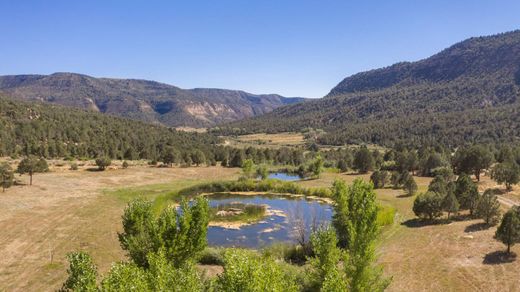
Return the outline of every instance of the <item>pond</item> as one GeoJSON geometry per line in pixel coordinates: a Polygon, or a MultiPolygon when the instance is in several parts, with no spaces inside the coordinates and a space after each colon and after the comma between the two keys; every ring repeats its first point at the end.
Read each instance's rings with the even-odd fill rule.
{"type": "Polygon", "coordinates": [[[284,181],[297,181],[302,179],[303,178],[296,174],[292,174],[284,172],[277,172],[275,173],[270,173],[268,176],[268,178],[273,179],[278,179],[284,181]]]}
{"type": "Polygon", "coordinates": [[[300,197],[281,196],[271,195],[247,195],[225,194],[214,194],[207,197],[211,207],[236,203],[259,205],[265,205],[268,211],[265,217],[255,223],[232,228],[228,228],[217,226],[210,226],[208,229],[208,244],[211,246],[241,247],[256,248],[269,245],[275,242],[295,242],[299,233],[304,232],[308,238],[312,228],[330,222],[332,214],[332,209],[330,205],[321,201],[310,200],[300,197]]]}

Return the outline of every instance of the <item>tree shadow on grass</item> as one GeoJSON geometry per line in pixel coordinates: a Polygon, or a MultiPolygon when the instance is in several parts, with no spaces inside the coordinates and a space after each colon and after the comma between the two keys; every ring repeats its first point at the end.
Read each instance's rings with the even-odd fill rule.
{"type": "Polygon", "coordinates": [[[504,251],[497,251],[486,254],[484,257],[483,264],[492,265],[496,265],[506,263],[510,263],[516,260],[517,255],[514,253],[508,253],[504,251]]]}
{"type": "Polygon", "coordinates": [[[400,198],[409,198],[414,196],[412,195],[406,194],[402,194],[395,197],[400,198]]]}
{"type": "Polygon", "coordinates": [[[489,229],[490,227],[489,225],[484,222],[479,222],[481,223],[476,223],[466,226],[464,230],[465,233],[469,233],[476,232],[489,229]]]}
{"type": "Polygon", "coordinates": [[[94,167],[92,168],[88,168],[85,170],[91,172],[95,172],[104,171],[96,167],[94,169],[94,167]]]}
{"type": "Polygon", "coordinates": [[[405,221],[400,224],[403,225],[404,225],[410,228],[418,228],[426,226],[437,225],[446,223],[445,220],[441,219],[437,220],[430,220],[417,218],[413,218],[405,221]]]}

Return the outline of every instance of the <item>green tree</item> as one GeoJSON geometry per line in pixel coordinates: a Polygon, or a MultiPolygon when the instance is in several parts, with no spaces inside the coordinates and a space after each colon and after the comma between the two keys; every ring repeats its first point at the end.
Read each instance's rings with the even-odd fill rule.
{"type": "Polygon", "coordinates": [[[512,208],[505,213],[499,226],[496,231],[495,236],[496,239],[507,245],[507,252],[509,255],[511,246],[520,241],[520,222],[519,213],[517,208],[512,208]]]}
{"type": "Polygon", "coordinates": [[[117,263],[112,266],[108,274],[104,278],[101,283],[101,291],[146,291],[150,291],[148,283],[147,274],[145,270],[133,263],[117,263]]]}
{"type": "Polygon", "coordinates": [[[487,189],[478,201],[477,206],[475,211],[475,215],[479,218],[483,219],[487,225],[495,225],[498,223],[500,216],[500,204],[496,196],[491,189],[487,189]]]}
{"type": "Polygon", "coordinates": [[[37,173],[47,172],[48,171],[48,167],[46,162],[44,158],[38,159],[37,157],[33,156],[28,156],[21,160],[19,164],[18,163],[17,172],[20,174],[25,174],[25,173],[29,174],[30,178],[30,185],[32,185],[33,177],[34,174],[37,173]]]}
{"type": "Polygon", "coordinates": [[[245,159],[245,154],[243,150],[241,148],[240,150],[236,150],[233,154],[233,155],[229,164],[230,167],[242,167],[243,162],[246,158],[245,159]]]}
{"type": "Polygon", "coordinates": [[[204,291],[204,287],[202,279],[200,275],[197,271],[194,264],[190,263],[185,263],[180,267],[176,267],[169,261],[164,252],[161,250],[156,253],[152,253],[148,255],[149,268],[147,270],[148,283],[151,291],[172,291],[176,292],[193,291],[204,291]]]}
{"type": "Polygon", "coordinates": [[[372,155],[368,149],[367,150],[366,146],[362,146],[355,154],[353,164],[353,168],[359,172],[360,173],[366,173],[374,168],[374,159],[372,155]]]}
{"type": "Polygon", "coordinates": [[[454,193],[455,192],[449,191],[445,196],[442,202],[442,209],[449,214],[447,214],[448,221],[450,218],[450,214],[453,213],[457,213],[459,210],[459,206],[460,206],[454,193]]]}
{"type": "Polygon", "coordinates": [[[482,170],[488,168],[491,164],[493,160],[492,154],[488,149],[483,146],[479,145],[475,145],[468,148],[459,149],[456,153],[453,162],[456,173],[460,174],[463,173],[470,173],[474,174],[478,181],[480,181],[480,174],[482,170]]]}
{"type": "Polygon", "coordinates": [[[272,291],[298,291],[297,286],[294,278],[284,272],[281,266],[275,262],[271,257],[261,257],[250,251],[239,249],[228,249],[224,254],[224,272],[218,276],[217,283],[217,291],[236,292],[249,291],[253,292],[272,291]]]}
{"type": "Polygon", "coordinates": [[[312,268],[310,276],[312,283],[312,290],[321,291],[347,291],[347,278],[344,272],[340,270],[340,260],[345,258],[343,251],[337,247],[338,243],[335,230],[331,228],[325,228],[314,232],[311,236],[311,243],[314,256],[310,260],[310,264],[312,268]]]}
{"type": "Polygon", "coordinates": [[[436,219],[442,215],[442,208],[443,196],[435,192],[429,191],[418,195],[414,201],[413,207],[413,211],[415,215],[421,218],[427,218],[430,220],[436,219]]]}
{"type": "Polygon", "coordinates": [[[201,164],[205,163],[206,159],[204,152],[201,152],[203,151],[196,149],[191,155],[192,160],[195,165],[198,166],[201,164]]]}
{"type": "Polygon", "coordinates": [[[259,165],[256,170],[256,172],[257,176],[264,180],[268,178],[269,174],[268,168],[264,165],[259,165]]]}
{"type": "Polygon", "coordinates": [[[14,176],[13,171],[9,164],[7,163],[1,163],[0,166],[0,181],[2,188],[3,192],[5,192],[5,188],[6,189],[12,186],[14,182],[14,176]]]}
{"type": "Polygon", "coordinates": [[[460,209],[467,209],[470,211],[470,215],[472,215],[476,207],[479,197],[478,189],[476,185],[472,180],[469,175],[463,174],[458,177],[458,178],[455,184],[455,195],[457,199],[460,204],[460,209]]]}
{"type": "Polygon", "coordinates": [[[97,291],[97,285],[96,281],[97,275],[97,269],[92,260],[89,254],[82,252],[76,252],[67,254],[67,258],[69,262],[68,277],[64,283],[60,291],[79,291],[84,292],[97,291]]]}
{"type": "Polygon", "coordinates": [[[123,232],[119,234],[119,239],[122,249],[127,251],[130,258],[138,265],[144,267],[148,266],[147,257],[148,254],[159,249],[159,244],[157,236],[157,226],[152,207],[152,203],[143,199],[135,199],[128,204],[122,216],[123,232]]]}
{"type": "Polygon", "coordinates": [[[387,279],[382,278],[380,268],[374,266],[375,257],[374,246],[375,240],[379,231],[377,220],[378,207],[376,201],[376,197],[371,184],[363,182],[361,179],[356,179],[351,186],[347,188],[344,181],[338,180],[333,184],[334,213],[332,223],[337,233],[339,246],[345,249],[348,254],[348,259],[345,264],[345,270],[348,277],[349,291],[382,291],[389,283],[387,279]]]}
{"type": "Polygon", "coordinates": [[[158,218],[154,218],[152,203],[141,199],[137,199],[129,203],[123,214],[123,232],[119,234],[119,238],[122,248],[127,251],[131,259],[139,266],[144,267],[148,267],[148,254],[157,252],[163,250],[168,260],[178,267],[189,261],[196,259],[200,253],[207,246],[207,241],[206,237],[209,220],[209,208],[208,201],[204,198],[198,196],[193,204],[189,205],[186,201],[181,201],[180,212],[173,208],[167,208],[162,211],[158,218]]]}
{"type": "Polygon", "coordinates": [[[344,159],[340,159],[337,164],[337,167],[342,173],[347,171],[348,169],[348,164],[346,160],[344,159]]]}
{"type": "Polygon", "coordinates": [[[107,167],[111,165],[111,159],[107,157],[100,157],[96,159],[95,162],[98,167],[98,168],[100,171],[104,171],[107,167]]]}
{"type": "Polygon", "coordinates": [[[311,165],[311,169],[310,169],[313,174],[314,177],[319,178],[321,174],[323,171],[324,162],[322,157],[318,154],[314,160],[311,165]]]}
{"type": "Polygon", "coordinates": [[[494,166],[491,172],[491,178],[500,184],[505,184],[508,191],[512,191],[512,185],[517,184],[520,180],[520,167],[514,162],[504,162],[498,164],[494,166]]]}
{"type": "Polygon", "coordinates": [[[170,167],[174,165],[172,164],[178,163],[178,162],[180,158],[180,153],[174,148],[170,146],[171,147],[166,147],[162,155],[161,159],[163,163],[170,166],[170,167]]]}
{"type": "Polygon", "coordinates": [[[416,193],[418,188],[416,183],[413,177],[412,176],[408,176],[407,180],[404,182],[403,187],[406,192],[406,193],[408,196],[412,196],[416,193]]]}
{"type": "Polygon", "coordinates": [[[242,165],[242,171],[244,175],[246,178],[250,178],[253,176],[255,167],[254,163],[252,159],[245,159],[242,165]]]}
{"type": "Polygon", "coordinates": [[[384,188],[385,185],[388,178],[388,172],[386,171],[375,171],[371,174],[370,179],[373,184],[375,189],[384,188]]]}

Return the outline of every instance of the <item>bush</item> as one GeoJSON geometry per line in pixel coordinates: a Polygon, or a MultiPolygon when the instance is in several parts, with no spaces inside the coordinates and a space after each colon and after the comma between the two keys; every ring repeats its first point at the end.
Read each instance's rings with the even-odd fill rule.
{"type": "Polygon", "coordinates": [[[416,198],[413,207],[413,211],[415,215],[421,218],[427,218],[430,220],[436,219],[442,215],[442,208],[443,196],[438,193],[429,191],[423,194],[419,194],[416,198]]]}
{"type": "Polygon", "coordinates": [[[123,161],[122,166],[123,169],[125,169],[129,167],[129,165],[127,161],[123,161]]]}
{"type": "Polygon", "coordinates": [[[97,273],[97,269],[93,262],[91,257],[87,253],[81,252],[67,254],[67,258],[69,262],[69,269],[67,270],[68,276],[61,289],[61,291],[97,291],[96,281],[97,273]]]}
{"type": "Polygon", "coordinates": [[[98,167],[98,169],[102,171],[106,169],[106,167],[110,166],[111,164],[111,160],[109,158],[105,157],[100,157],[95,160],[95,162],[98,167]]]}
{"type": "Polygon", "coordinates": [[[70,170],[78,170],[78,164],[76,163],[71,163],[70,166],[70,170]]]}

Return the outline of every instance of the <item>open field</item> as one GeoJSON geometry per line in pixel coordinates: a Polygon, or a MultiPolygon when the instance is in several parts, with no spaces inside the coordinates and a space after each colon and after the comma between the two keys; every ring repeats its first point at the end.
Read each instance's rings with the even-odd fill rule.
{"type": "Polygon", "coordinates": [[[251,146],[272,147],[277,148],[285,146],[296,146],[304,144],[304,136],[300,133],[294,133],[287,132],[283,133],[271,134],[261,133],[257,134],[243,135],[235,137],[224,137],[226,145],[231,145],[237,147],[247,147],[251,146]]]}
{"type": "MultiPolygon", "coordinates": [[[[55,291],[66,277],[66,253],[81,249],[90,252],[102,273],[107,271],[111,262],[123,259],[124,254],[119,246],[117,233],[120,229],[120,218],[129,192],[113,192],[117,189],[135,187],[131,195],[156,196],[187,185],[205,181],[234,178],[239,170],[213,167],[185,168],[153,168],[141,166],[127,169],[109,170],[104,172],[76,171],[59,171],[35,175],[33,186],[15,186],[0,195],[0,291],[55,291]]],[[[21,181],[28,181],[28,176],[21,176],[21,181]]]]}
{"type": "MultiPolygon", "coordinates": [[[[112,262],[124,259],[124,253],[119,247],[117,233],[120,229],[120,217],[126,201],[137,196],[145,196],[152,198],[204,181],[237,178],[239,170],[217,167],[181,168],[155,168],[144,166],[137,166],[126,169],[114,169],[103,172],[87,171],[68,171],[57,166],[52,173],[34,175],[34,186],[15,186],[0,195],[0,259],[0,291],[51,291],[59,288],[66,275],[65,253],[80,249],[90,252],[102,273],[107,271],[112,262]]],[[[396,208],[398,213],[394,224],[385,228],[378,244],[379,261],[384,265],[386,274],[394,277],[389,291],[514,291],[520,283],[517,272],[520,268],[520,260],[510,263],[497,263],[496,251],[502,251],[504,246],[492,238],[496,228],[480,230],[479,220],[457,221],[447,224],[422,226],[416,222],[412,211],[413,197],[405,197],[402,190],[386,189],[377,190],[378,200],[396,208]]],[[[367,180],[370,175],[327,173],[319,179],[299,182],[304,187],[328,187],[336,178],[350,182],[359,177],[367,180]]],[[[425,190],[431,178],[416,178],[420,192],[425,190]]],[[[494,183],[485,176],[480,187],[490,187],[494,183]]],[[[517,187],[514,192],[506,195],[513,200],[517,197],[517,187]]],[[[22,175],[21,180],[25,181],[29,178],[22,175]]],[[[520,252],[519,248],[515,246],[512,250],[520,252]]],[[[218,271],[219,267],[209,267],[218,271]]]]}

